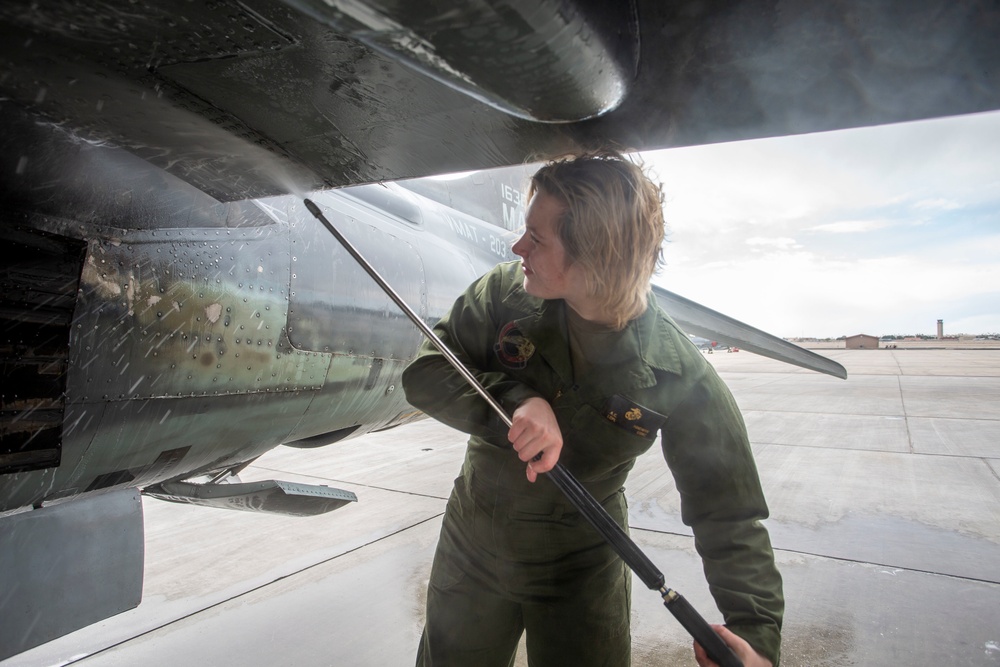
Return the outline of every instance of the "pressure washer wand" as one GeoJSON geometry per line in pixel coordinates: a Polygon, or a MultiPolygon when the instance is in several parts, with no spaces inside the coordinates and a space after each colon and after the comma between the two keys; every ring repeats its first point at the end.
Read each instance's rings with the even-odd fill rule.
{"type": "MultiPolygon", "coordinates": [[[[705,649],[710,658],[722,667],[743,667],[742,663],[705,620],[683,596],[665,586],[664,576],[599,503],[562,464],[558,463],[546,475],[589,522],[647,587],[660,593],[666,607],[695,640],[705,649]]],[[[466,381],[490,406],[509,428],[512,424],[511,419],[503,408],[434,332],[357,250],[329,221],[313,201],[304,198],[305,206],[341,244],[356,261],[421,331],[424,335],[466,381]]]]}

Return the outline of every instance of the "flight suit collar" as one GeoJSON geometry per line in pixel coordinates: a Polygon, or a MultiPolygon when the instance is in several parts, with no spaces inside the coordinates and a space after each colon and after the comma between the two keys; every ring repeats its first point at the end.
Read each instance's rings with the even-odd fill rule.
{"type": "Polygon", "coordinates": [[[680,376],[682,372],[681,359],[675,337],[679,330],[669,317],[659,306],[654,295],[650,292],[646,311],[629,326],[635,325],[640,346],[640,357],[650,366],[680,376]]]}
{"type": "MultiPolygon", "coordinates": [[[[667,316],[659,307],[651,293],[646,311],[627,325],[623,333],[627,353],[604,369],[596,369],[577,386],[581,398],[593,395],[609,396],[651,386],[656,382],[652,368],[681,375],[681,361],[667,316]]],[[[558,375],[563,387],[572,387],[574,382],[565,314],[566,303],[562,300],[544,300],[527,294],[523,289],[523,275],[519,276],[503,299],[504,306],[520,316],[515,318],[521,333],[534,344],[535,350],[558,375]]]]}
{"type": "Polygon", "coordinates": [[[619,348],[624,352],[605,366],[593,368],[590,374],[580,382],[579,393],[582,400],[602,396],[606,397],[618,394],[627,394],[635,390],[650,387],[656,384],[654,369],[671,373],[679,376],[681,372],[681,362],[667,318],[651,296],[648,301],[647,309],[637,318],[628,323],[622,334],[623,338],[619,342],[619,348]]]}

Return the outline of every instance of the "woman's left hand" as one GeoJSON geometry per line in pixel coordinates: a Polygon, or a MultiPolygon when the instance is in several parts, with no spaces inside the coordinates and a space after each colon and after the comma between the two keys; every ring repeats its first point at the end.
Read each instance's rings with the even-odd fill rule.
{"type": "MultiPolygon", "coordinates": [[[[728,630],[724,625],[714,625],[710,626],[732,650],[743,663],[744,667],[772,667],[772,663],[758,653],[742,638],[728,630]]],[[[718,667],[717,663],[711,660],[700,644],[694,641],[693,645],[696,661],[700,667],[718,667]]]]}

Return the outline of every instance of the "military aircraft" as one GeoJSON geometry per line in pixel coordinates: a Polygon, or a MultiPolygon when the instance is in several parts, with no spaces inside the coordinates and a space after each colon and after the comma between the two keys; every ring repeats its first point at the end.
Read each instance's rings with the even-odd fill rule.
{"type": "Polygon", "coordinates": [[[706,351],[711,351],[718,347],[719,347],[719,342],[715,340],[694,335],[695,334],[689,334],[689,338],[693,344],[701,350],[706,351]]]}
{"type": "MultiPolygon", "coordinates": [[[[452,181],[385,181],[519,164],[606,143],[638,150],[833,129],[1000,109],[997,27],[1000,11],[991,2],[833,2],[518,0],[405,3],[388,0],[250,0],[78,3],[13,0],[0,6],[0,94],[3,378],[0,450],[1,659],[138,604],[142,578],[142,518],[139,491],[173,500],[308,515],[351,502],[348,492],[278,482],[244,485],[234,479],[242,467],[276,445],[322,446],[419,418],[398,390],[400,372],[419,344],[419,334],[303,208],[305,192],[350,237],[423,318],[432,322],[472,278],[504,258],[524,208],[512,173],[477,172],[452,181]]],[[[659,300],[687,331],[838,375],[842,368],[660,289],[659,300]]]]}

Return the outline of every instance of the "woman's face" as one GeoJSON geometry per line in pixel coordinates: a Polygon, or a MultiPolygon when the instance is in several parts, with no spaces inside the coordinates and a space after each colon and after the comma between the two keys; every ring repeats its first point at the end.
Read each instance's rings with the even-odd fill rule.
{"type": "Polygon", "coordinates": [[[559,199],[539,190],[531,200],[527,211],[525,232],[512,247],[512,251],[522,258],[522,268],[525,276],[524,289],[530,295],[545,299],[564,299],[571,303],[585,290],[580,268],[573,264],[567,264],[567,258],[563,244],[557,233],[557,220],[564,212],[565,208],[559,199]]]}

